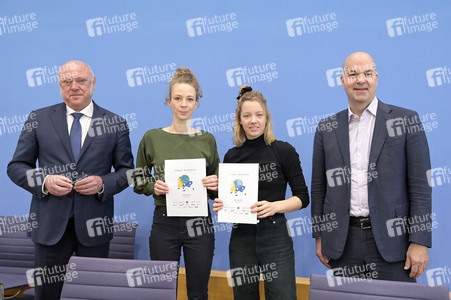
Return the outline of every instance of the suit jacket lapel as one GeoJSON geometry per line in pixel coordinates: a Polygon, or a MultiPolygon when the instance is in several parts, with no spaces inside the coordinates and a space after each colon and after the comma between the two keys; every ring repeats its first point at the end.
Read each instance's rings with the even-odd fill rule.
{"type": "Polygon", "coordinates": [[[344,162],[344,166],[349,168],[351,167],[350,162],[349,138],[348,111],[346,110],[339,112],[337,115],[338,126],[336,131],[336,136],[340,151],[344,162]]]}
{"type": "Polygon", "coordinates": [[[389,118],[390,107],[379,100],[375,123],[372,140],[369,160],[369,164],[376,164],[378,158],[380,154],[383,144],[384,144],[388,134],[387,131],[387,124],[386,122],[389,118]]]}
{"type": "Polygon", "coordinates": [[[94,106],[93,114],[92,116],[90,125],[83,144],[82,148],[80,152],[79,161],[87,150],[87,149],[95,138],[97,136],[95,131],[93,127],[93,122],[99,122],[99,118],[103,120],[105,113],[101,111],[100,107],[93,102],[94,106]]]}
{"type": "Polygon", "coordinates": [[[66,104],[62,103],[57,106],[49,113],[49,117],[61,141],[63,146],[71,160],[74,161],[73,155],[72,153],[70,139],[68,131],[66,111],[66,104]]]}

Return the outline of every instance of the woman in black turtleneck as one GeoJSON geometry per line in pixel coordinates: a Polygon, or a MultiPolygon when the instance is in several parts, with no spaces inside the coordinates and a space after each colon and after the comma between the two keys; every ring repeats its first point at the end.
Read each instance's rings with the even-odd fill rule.
{"type": "MultiPolygon", "coordinates": [[[[234,134],[233,140],[237,147],[230,149],[224,157],[224,163],[259,163],[259,177],[258,202],[251,206],[252,212],[257,212],[257,216],[260,220],[258,224],[237,224],[232,231],[229,248],[230,270],[233,283],[234,298],[246,300],[253,299],[259,299],[259,277],[260,270],[265,280],[265,293],[266,299],[296,299],[296,290],[293,243],[288,231],[284,214],[307,207],[309,203],[309,197],[297,152],[290,144],[276,140],[272,131],[272,123],[266,100],[260,92],[254,91],[247,85],[241,88],[236,107],[234,134]],[[292,191],[292,197],[284,199],[288,182],[292,191]]],[[[219,211],[223,206],[222,200],[216,198],[214,206],[214,211],[219,211]]]]}

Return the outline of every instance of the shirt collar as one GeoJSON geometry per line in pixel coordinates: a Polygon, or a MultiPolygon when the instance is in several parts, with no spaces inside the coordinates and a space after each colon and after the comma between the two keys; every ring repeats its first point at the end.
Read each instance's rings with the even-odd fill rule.
{"type": "MultiPolygon", "coordinates": [[[[366,108],[364,112],[365,114],[365,111],[369,111],[375,118],[376,116],[378,105],[378,99],[375,97],[368,107],[366,108]]],[[[349,104],[348,106],[348,122],[350,122],[352,115],[358,116],[351,111],[349,104]]]]}
{"type": "MultiPolygon", "coordinates": [[[[90,104],[84,108],[84,109],[79,112],[84,114],[83,115],[87,116],[91,118],[92,118],[94,108],[92,99],[90,103],[90,104]]],[[[71,108],[66,104],[66,116],[70,115],[76,111],[71,108]]]]}

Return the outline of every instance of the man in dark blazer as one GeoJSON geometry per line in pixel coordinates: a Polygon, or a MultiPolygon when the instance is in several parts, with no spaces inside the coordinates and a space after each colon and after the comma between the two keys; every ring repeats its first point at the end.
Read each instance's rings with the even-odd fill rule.
{"type": "Polygon", "coordinates": [[[431,245],[431,188],[428,183],[426,173],[430,168],[429,150],[423,126],[417,113],[413,111],[384,103],[376,98],[376,90],[378,78],[374,61],[367,53],[358,52],[348,56],[343,65],[342,84],[348,96],[349,107],[333,116],[325,119],[319,123],[314,141],[311,194],[312,198],[313,236],[316,239],[316,253],[322,263],[337,275],[403,281],[415,281],[426,268],[428,261],[428,249],[431,245]],[[336,224],[333,230],[322,230],[332,224],[336,224]]]}
{"type": "Polygon", "coordinates": [[[81,61],[69,61],[60,68],[59,75],[60,90],[64,103],[32,111],[24,127],[31,130],[23,130],[13,157],[7,168],[8,175],[14,183],[32,193],[30,215],[34,215],[37,225],[31,232],[31,238],[35,243],[35,268],[29,276],[34,277],[36,288],[36,299],[60,299],[65,271],[75,271],[66,266],[72,254],[91,257],[108,257],[109,245],[113,235],[112,229],[114,200],[113,196],[128,186],[126,172],[134,167],[128,128],[124,119],[100,107],[91,100],[97,81],[89,66],[81,61]],[[36,169],[37,159],[40,165],[36,169]]]}

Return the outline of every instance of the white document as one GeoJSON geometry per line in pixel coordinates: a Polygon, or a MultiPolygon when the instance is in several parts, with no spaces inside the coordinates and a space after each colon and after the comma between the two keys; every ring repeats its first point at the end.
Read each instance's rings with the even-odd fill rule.
{"type": "Polygon", "coordinates": [[[206,161],[203,157],[202,159],[187,159],[165,160],[165,180],[169,187],[169,192],[166,196],[166,200],[167,216],[208,216],[208,205],[207,190],[203,185],[201,180],[206,176],[206,161]]]}
{"type": "Polygon", "coordinates": [[[258,163],[219,163],[219,174],[218,193],[219,199],[223,200],[225,206],[218,213],[218,222],[224,222],[255,224],[257,223],[257,213],[251,213],[250,206],[258,201],[258,183],[259,167],[258,163]]]}

